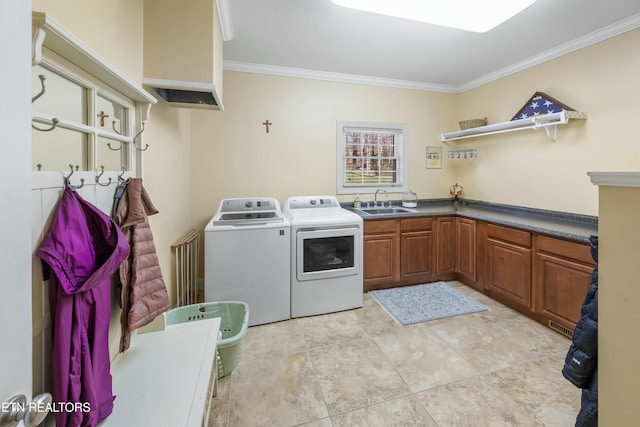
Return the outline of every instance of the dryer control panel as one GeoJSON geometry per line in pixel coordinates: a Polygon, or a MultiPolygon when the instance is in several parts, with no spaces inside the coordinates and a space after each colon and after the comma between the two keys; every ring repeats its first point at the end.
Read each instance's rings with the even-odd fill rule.
{"type": "Polygon", "coordinates": [[[340,207],[340,206],[337,200],[334,196],[308,196],[304,197],[300,197],[290,198],[288,201],[288,209],[300,209],[319,208],[336,207],[340,207]]]}

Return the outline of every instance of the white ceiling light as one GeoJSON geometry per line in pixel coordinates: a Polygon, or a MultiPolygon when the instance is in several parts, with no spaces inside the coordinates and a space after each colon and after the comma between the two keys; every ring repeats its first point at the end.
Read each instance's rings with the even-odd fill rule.
{"type": "Polygon", "coordinates": [[[485,0],[481,1],[475,0],[332,0],[335,4],[354,9],[386,15],[418,21],[475,32],[484,32],[488,31],[517,14],[535,2],[537,0],[485,0]]]}

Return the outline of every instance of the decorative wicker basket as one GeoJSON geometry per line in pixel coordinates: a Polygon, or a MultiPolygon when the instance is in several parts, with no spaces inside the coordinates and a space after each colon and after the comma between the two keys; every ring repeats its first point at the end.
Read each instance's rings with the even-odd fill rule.
{"type": "Polygon", "coordinates": [[[477,127],[484,126],[487,124],[487,119],[486,117],[483,119],[475,119],[465,120],[459,121],[459,125],[461,130],[464,130],[477,127]]]}

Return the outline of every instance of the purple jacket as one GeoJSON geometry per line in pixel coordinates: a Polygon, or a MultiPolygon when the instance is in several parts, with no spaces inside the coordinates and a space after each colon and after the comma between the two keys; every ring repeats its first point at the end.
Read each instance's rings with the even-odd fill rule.
{"type": "Polygon", "coordinates": [[[109,416],[113,409],[112,378],[110,372],[110,360],[108,338],[111,304],[110,276],[128,256],[129,246],[120,229],[109,217],[65,185],[64,191],[51,226],[35,254],[43,260],[43,277],[50,280],[50,304],[53,327],[53,400],[64,408],[70,408],[74,402],[80,403],[78,410],[55,412],[57,427],[74,426],[95,426],[109,416]]]}

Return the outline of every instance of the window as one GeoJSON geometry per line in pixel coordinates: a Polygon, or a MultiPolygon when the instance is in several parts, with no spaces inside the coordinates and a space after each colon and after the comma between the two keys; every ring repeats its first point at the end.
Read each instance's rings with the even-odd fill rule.
{"type": "Polygon", "coordinates": [[[346,122],[340,121],[337,124],[337,193],[341,194],[375,192],[379,188],[392,192],[400,192],[405,189],[407,180],[407,143],[408,125],[395,123],[346,122]]]}

